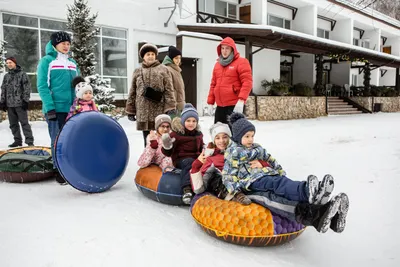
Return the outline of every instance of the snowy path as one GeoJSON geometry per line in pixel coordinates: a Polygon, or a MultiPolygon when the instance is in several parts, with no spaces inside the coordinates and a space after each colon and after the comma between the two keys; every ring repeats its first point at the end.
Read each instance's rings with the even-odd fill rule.
{"type": "MultiPolygon", "coordinates": [[[[0,183],[0,267],[73,266],[203,266],[266,266],[270,267],[281,266],[400,266],[400,231],[398,227],[400,196],[400,113],[392,114],[375,114],[324,118],[291,121],[255,122],[257,130],[256,140],[267,147],[270,153],[276,157],[292,179],[304,179],[310,172],[320,177],[329,172],[336,178],[336,193],[343,191],[348,193],[351,202],[347,229],[340,235],[330,232],[321,235],[312,229],[306,230],[304,234],[294,241],[281,247],[265,248],[255,248],[241,247],[219,241],[203,233],[191,218],[188,208],[167,206],[147,199],[134,186],[133,179],[137,170],[136,162],[142,150],[142,133],[135,130],[135,125],[124,118],[120,121],[128,134],[131,152],[130,164],[122,180],[107,193],[89,195],[78,191],[68,186],[60,186],[53,181],[30,184],[16,184],[0,183]]],[[[42,122],[33,122],[33,130],[37,145],[47,145],[49,141],[46,124],[42,122]]],[[[4,149],[12,140],[7,121],[0,123],[0,149],[4,149]]],[[[202,117],[200,122],[205,134],[205,141],[209,141],[208,127],[212,122],[211,118],[202,117]]]]}

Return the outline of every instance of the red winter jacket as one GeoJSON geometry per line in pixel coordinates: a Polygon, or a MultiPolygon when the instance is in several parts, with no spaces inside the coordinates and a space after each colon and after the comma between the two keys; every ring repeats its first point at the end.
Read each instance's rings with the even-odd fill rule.
{"type": "Polygon", "coordinates": [[[219,62],[219,58],[215,65],[213,71],[211,84],[207,102],[208,104],[212,105],[216,102],[217,106],[223,107],[236,105],[236,104],[239,99],[246,101],[253,86],[252,71],[249,62],[246,58],[242,58],[239,53],[233,40],[229,36],[221,41],[217,48],[218,57],[221,55],[221,45],[227,45],[233,47],[234,59],[230,64],[224,67],[219,62]]]}

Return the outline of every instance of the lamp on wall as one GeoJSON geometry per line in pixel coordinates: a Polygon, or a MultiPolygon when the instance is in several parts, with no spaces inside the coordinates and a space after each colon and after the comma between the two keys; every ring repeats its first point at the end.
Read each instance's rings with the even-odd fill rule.
{"type": "Polygon", "coordinates": [[[323,65],[323,69],[326,71],[330,71],[331,69],[331,64],[329,61],[328,63],[324,63],[323,65]]]}

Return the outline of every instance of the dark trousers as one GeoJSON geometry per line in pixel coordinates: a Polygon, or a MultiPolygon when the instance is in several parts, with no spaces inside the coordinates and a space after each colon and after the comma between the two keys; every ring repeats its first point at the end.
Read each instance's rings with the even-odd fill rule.
{"type": "Polygon", "coordinates": [[[54,150],[54,144],[57,136],[60,130],[63,126],[68,115],[68,113],[56,113],[57,118],[54,121],[48,120],[47,113],[45,116],[46,121],[48,125],[48,130],[51,141],[51,146],[53,158],[54,165],[56,168],[56,164],[54,160],[55,151],[54,150]]]}
{"type": "Polygon", "coordinates": [[[254,182],[249,187],[250,191],[260,192],[271,191],[275,193],[276,195],[281,196],[289,200],[304,202],[302,201],[308,202],[309,195],[308,190],[307,182],[303,181],[294,181],[290,179],[285,176],[267,176],[260,178],[254,182]]]}
{"type": "Polygon", "coordinates": [[[215,118],[214,123],[220,122],[222,123],[229,124],[228,121],[228,116],[230,116],[233,112],[233,110],[235,106],[229,106],[223,107],[217,106],[215,113],[215,118]]]}
{"type": "Polygon", "coordinates": [[[176,163],[176,167],[181,170],[180,176],[181,174],[181,188],[183,189],[184,187],[191,186],[190,171],[191,167],[192,169],[192,164],[195,159],[191,158],[185,158],[180,160],[176,163]]]}
{"type": "Polygon", "coordinates": [[[143,131],[144,145],[145,148],[146,146],[146,139],[150,132],[151,131],[143,131]]]}
{"type": "Polygon", "coordinates": [[[25,110],[21,107],[9,107],[8,110],[8,117],[10,125],[10,128],[14,137],[14,141],[17,143],[22,145],[22,138],[20,129],[20,125],[21,123],[22,130],[25,137],[25,143],[28,144],[33,144],[34,140],[30,124],[29,123],[28,117],[27,110],[25,110]]]}

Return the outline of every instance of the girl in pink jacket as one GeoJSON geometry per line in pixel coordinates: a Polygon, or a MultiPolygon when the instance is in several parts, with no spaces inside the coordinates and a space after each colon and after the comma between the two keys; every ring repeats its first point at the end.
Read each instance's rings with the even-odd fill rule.
{"type": "Polygon", "coordinates": [[[151,131],[147,138],[147,144],[144,151],[138,160],[138,164],[140,168],[144,168],[150,165],[150,164],[154,164],[158,165],[162,169],[169,167],[173,167],[172,158],[164,155],[161,150],[162,148],[162,140],[161,138],[162,134],[170,132],[171,124],[171,119],[168,115],[164,114],[159,114],[155,119],[155,125],[156,131],[151,131]]]}
{"type": "Polygon", "coordinates": [[[89,111],[98,111],[97,107],[93,99],[93,89],[90,84],[85,81],[83,77],[79,76],[75,77],[72,83],[75,88],[76,97],[70,109],[70,111],[66,119],[67,120],[74,115],[78,113],[89,111]]]}

